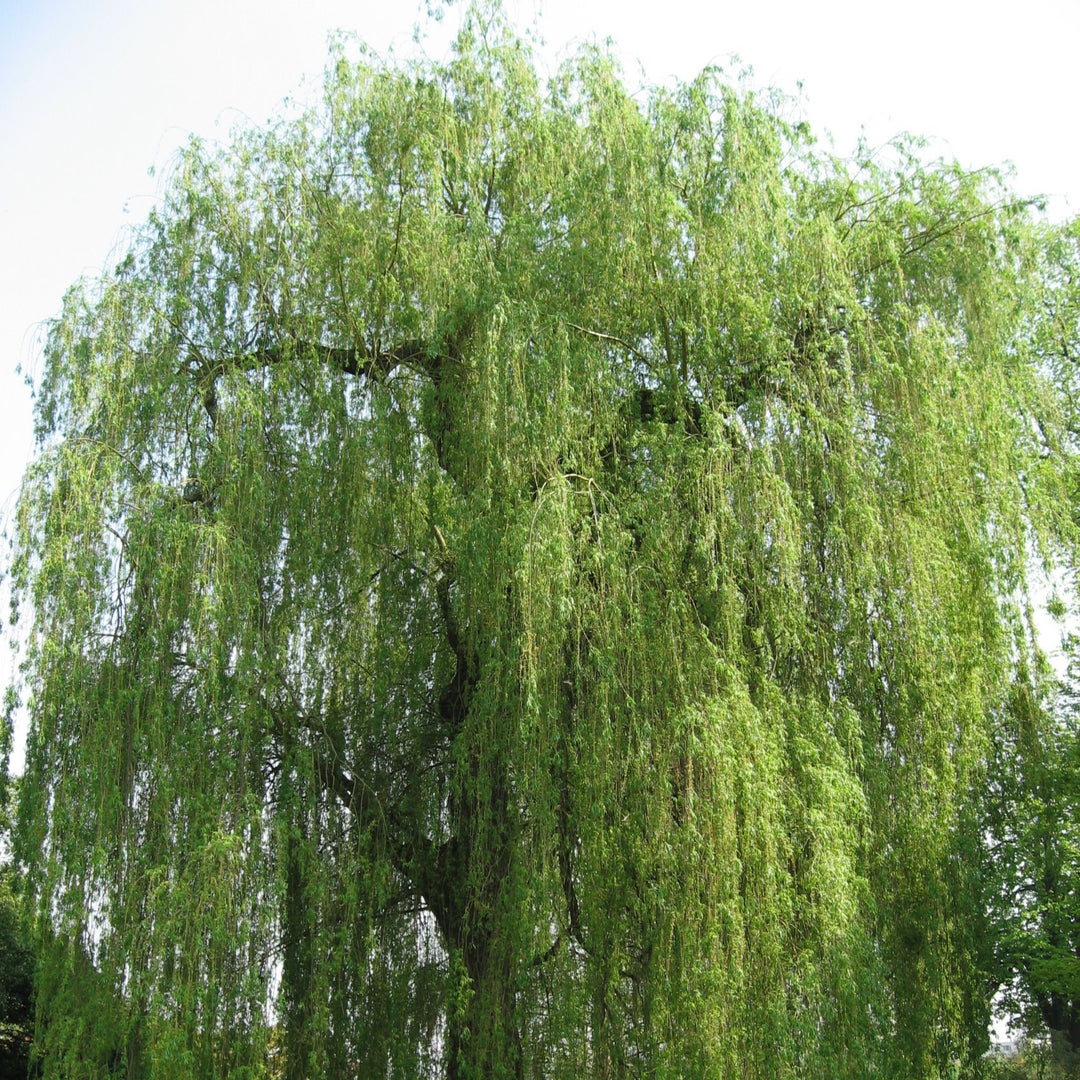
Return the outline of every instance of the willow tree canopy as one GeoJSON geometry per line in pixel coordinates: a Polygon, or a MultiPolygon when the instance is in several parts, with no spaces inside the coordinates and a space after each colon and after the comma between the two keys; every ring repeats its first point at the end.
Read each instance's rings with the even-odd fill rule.
{"type": "Polygon", "coordinates": [[[37,393],[38,454],[18,508],[15,578],[20,606],[33,615],[24,680],[31,721],[19,835],[41,928],[38,1046],[46,1076],[267,1077],[935,1077],[977,1067],[988,1015],[978,816],[990,724],[1031,676],[1026,565],[1065,537],[1055,396],[1030,354],[1029,218],[993,175],[924,162],[911,144],[838,162],[784,118],[784,103],[728,85],[713,70],[674,90],[632,96],[605,52],[587,47],[544,86],[527,49],[492,11],[472,11],[449,63],[333,59],[321,107],[211,150],[193,143],[176,166],[164,199],[113,274],[72,289],[50,331],[37,393]]]}

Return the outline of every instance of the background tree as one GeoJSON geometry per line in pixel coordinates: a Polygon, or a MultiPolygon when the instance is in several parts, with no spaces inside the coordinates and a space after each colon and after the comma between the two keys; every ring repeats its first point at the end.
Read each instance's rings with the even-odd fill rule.
{"type": "Polygon", "coordinates": [[[1080,1045],[1080,971],[1076,877],[1077,823],[1080,818],[1080,753],[1074,721],[1024,694],[1013,703],[1008,724],[998,742],[1000,760],[993,784],[997,799],[991,802],[991,868],[1000,891],[994,904],[996,953],[1007,1006],[1029,1038],[1049,1035],[1058,1075],[1075,1075],[1080,1045]]]}
{"type": "Polygon", "coordinates": [[[585,49],[542,88],[528,52],[495,10],[473,9],[448,64],[333,59],[321,110],[240,135],[220,152],[194,144],[177,164],[165,198],[112,276],[71,290],[49,336],[37,400],[39,451],[20,500],[14,576],[21,607],[34,611],[25,676],[31,724],[18,836],[43,934],[38,1011],[44,1075],[253,1076],[282,1060],[285,1076],[948,1076],[978,1072],[988,1021],[981,807],[993,714],[1031,681],[1034,646],[1025,613],[1029,544],[1068,544],[1053,391],[1026,342],[1033,293],[1028,215],[991,174],[923,162],[911,143],[839,163],[783,119],[783,102],[726,85],[715,72],[639,103],[602,50],[585,49]],[[102,993],[71,994],[78,971],[102,993]]]}

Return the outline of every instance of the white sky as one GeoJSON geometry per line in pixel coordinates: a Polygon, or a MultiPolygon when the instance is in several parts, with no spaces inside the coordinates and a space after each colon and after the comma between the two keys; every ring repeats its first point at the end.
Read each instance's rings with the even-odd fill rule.
{"type": "MultiPolygon", "coordinates": [[[[410,0],[0,0],[0,519],[7,521],[31,446],[30,396],[14,368],[36,371],[41,321],[56,313],[64,290],[79,276],[106,268],[122,229],[143,218],[156,192],[147,166],[162,167],[190,132],[221,140],[238,121],[263,122],[308,74],[308,92],[317,89],[331,28],[352,29],[379,50],[408,51],[420,7],[410,0]]],[[[1024,3],[910,0],[901,5],[862,0],[704,0],[506,0],[521,29],[537,25],[551,56],[564,55],[570,42],[611,36],[620,48],[631,84],[691,77],[709,62],[736,71],[732,53],[754,69],[755,82],[803,94],[803,112],[816,132],[832,131],[837,151],[850,152],[863,126],[875,145],[904,129],[934,138],[936,150],[972,166],[1015,162],[1018,190],[1051,194],[1057,216],[1080,206],[1080,149],[1075,51],[1080,40],[1080,0],[1028,0],[1024,3]]],[[[459,17],[459,4],[428,43],[429,52],[441,55],[459,17]]],[[[7,680],[10,664],[0,659],[0,685],[7,680]]]]}

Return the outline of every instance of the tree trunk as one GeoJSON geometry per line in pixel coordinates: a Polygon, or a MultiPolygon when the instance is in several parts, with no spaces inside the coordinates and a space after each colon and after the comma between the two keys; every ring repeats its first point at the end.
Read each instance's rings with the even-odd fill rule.
{"type": "Polygon", "coordinates": [[[290,835],[287,844],[286,893],[283,933],[284,940],[283,973],[286,1080],[308,1080],[309,1060],[312,1047],[311,1012],[312,953],[310,929],[308,925],[308,900],[302,847],[306,838],[301,835],[290,835]]]}
{"type": "Polygon", "coordinates": [[[514,899],[506,893],[512,874],[515,831],[504,765],[497,754],[477,763],[457,816],[455,834],[441,847],[424,897],[439,926],[453,968],[459,972],[460,984],[452,989],[447,1008],[446,1080],[519,1080],[523,1075],[522,1044],[515,991],[516,959],[511,937],[498,932],[509,924],[505,916],[514,899]],[[489,797],[481,803],[476,793],[486,789],[489,797]],[[486,784],[479,783],[481,770],[490,778],[486,784]]]}
{"type": "Polygon", "coordinates": [[[454,1003],[447,1017],[446,1080],[521,1080],[523,1073],[522,1044],[516,1016],[512,959],[506,947],[489,939],[483,942],[474,941],[472,946],[458,953],[467,977],[461,989],[463,993],[454,1003]]]}
{"type": "Polygon", "coordinates": [[[1073,1002],[1054,994],[1040,1002],[1040,1009],[1045,1024],[1050,1033],[1052,1058],[1065,1069],[1067,1075],[1073,1075],[1080,1062],[1080,1008],[1073,1002]]]}

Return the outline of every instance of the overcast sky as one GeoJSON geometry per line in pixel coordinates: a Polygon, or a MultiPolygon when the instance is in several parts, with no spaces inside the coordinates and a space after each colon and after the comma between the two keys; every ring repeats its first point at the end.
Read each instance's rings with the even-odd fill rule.
{"type": "MultiPolygon", "coordinates": [[[[301,98],[318,87],[330,29],[353,30],[380,51],[409,52],[420,9],[415,0],[50,0],[0,0],[0,513],[6,519],[31,446],[29,393],[14,368],[36,371],[42,321],[54,314],[69,283],[105,268],[124,228],[144,218],[157,189],[147,167],[162,169],[191,132],[223,140],[235,123],[266,121],[288,94],[301,98]]],[[[570,51],[577,40],[612,37],[622,53],[629,83],[659,83],[692,76],[707,64],[753,67],[755,81],[801,95],[803,114],[817,132],[831,131],[838,152],[850,152],[863,128],[875,145],[906,129],[933,138],[935,151],[973,166],[1013,161],[1020,192],[1050,194],[1056,217],[1080,209],[1080,166],[1075,53],[1080,37],[1080,0],[1026,0],[1025,4],[915,0],[902,4],[797,0],[649,0],[511,0],[507,5],[519,26],[544,35],[547,63],[570,51]]],[[[462,8],[459,3],[426,42],[431,55],[443,55],[462,8]]],[[[0,658],[0,686],[10,666],[0,658]]]]}

